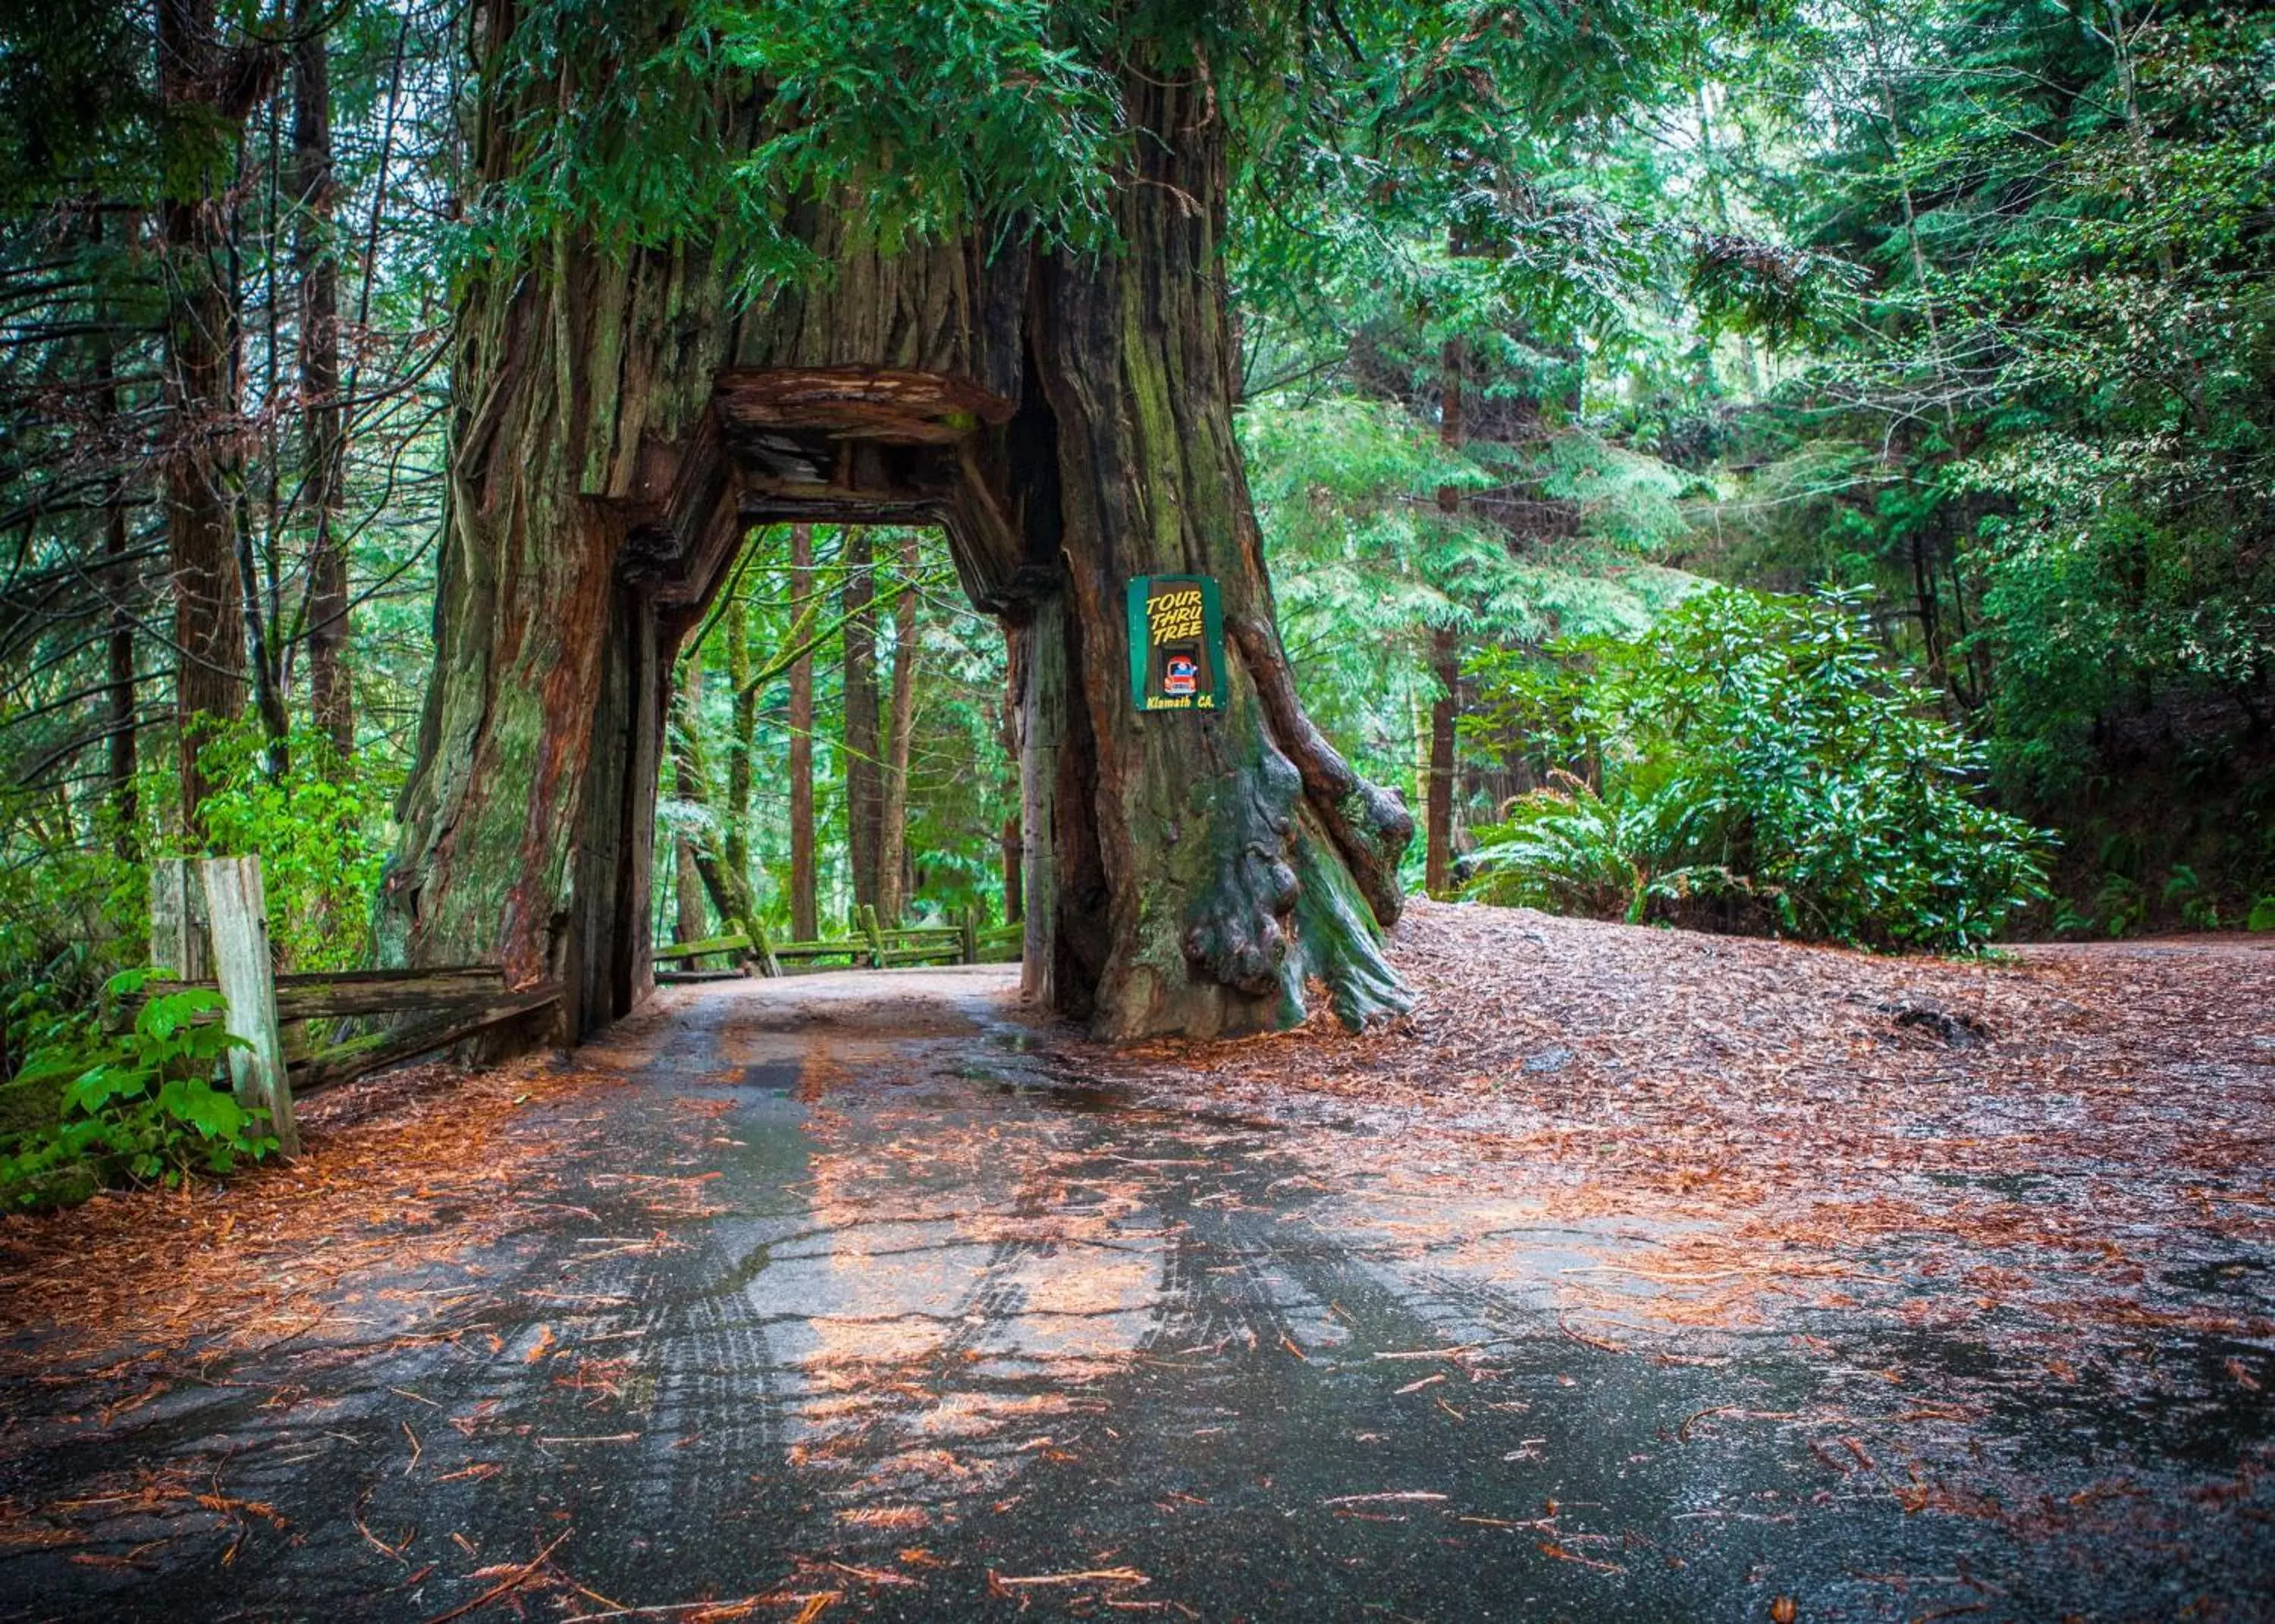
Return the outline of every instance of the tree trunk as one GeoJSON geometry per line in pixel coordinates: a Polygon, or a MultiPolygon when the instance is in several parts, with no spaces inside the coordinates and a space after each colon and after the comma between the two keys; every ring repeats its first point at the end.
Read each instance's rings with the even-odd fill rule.
{"type": "MultiPolygon", "coordinates": [[[[105,677],[106,742],[105,792],[115,854],[125,863],[139,860],[138,733],[134,598],[139,572],[131,561],[126,495],[122,483],[111,495],[105,517],[103,585],[110,604],[105,677]]],[[[97,299],[94,313],[98,334],[94,361],[98,387],[95,404],[106,438],[115,432],[121,411],[112,312],[106,300],[97,299]]],[[[99,244],[102,226],[98,214],[93,231],[99,244]]]]}
{"type": "Polygon", "coordinates": [[[1453,891],[1452,865],[1456,761],[1456,729],[1460,672],[1459,646],[1455,634],[1444,627],[1432,629],[1432,671],[1439,690],[1431,707],[1425,813],[1425,891],[1433,897],[1447,898],[1453,891]]]}
{"type": "MultiPolygon", "coordinates": [[[[692,651],[683,661],[680,683],[675,693],[673,713],[675,794],[684,805],[702,807],[707,801],[699,736],[701,694],[700,651],[692,651]]],[[[675,941],[701,940],[709,934],[696,841],[683,832],[675,840],[676,895],[675,941]]]]}
{"type": "Polygon", "coordinates": [[[727,799],[722,818],[724,825],[723,857],[726,866],[748,888],[751,872],[749,832],[759,696],[752,674],[745,604],[739,593],[728,605],[723,628],[729,645],[729,678],[734,699],[733,729],[729,747],[727,799]]]}
{"type": "Polygon", "coordinates": [[[296,214],[293,247],[300,296],[299,364],[304,495],[313,525],[308,555],[307,630],[311,704],[314,722],[343,761],[355,744],[351,679],[342,657],[350,626],[346,562],[336,524],[343,502],[344,425],[340,386],[337,259],[330,240],[334,193],[325,0],[296,0],[294,11],[293,87],[296,214]]]}
{"type": "Polygon", "coordinates": [[[1023,845],[1020,820],[1016,813],[1005,819],[1000,840],[1001,857],[1001,867],[1005,924],[1021,923],[1024,916],[1021,856],[1023,845]]]}
{"type": "Polygon", "coordinates": [[[197,759],[206,718],[234,721],[243,706],[246,661],[236,526],[238,415],[231,359],[236,314],[222,259],[223,230],[220,204],[230,145],[220,138],[216,90],[222,62],[210,0],[160,0],[156,13],[161,101],[185,128],[170,163],[160,212],[165,243],[167,427],[162,454],[167,535],[175,605],[176,702],[183,829],[194,839],[197,809],[208,790],[197,759]]]}
{"type": "Polygon", "coordinates": [[[694,833],[683,838],[687,866],[680,871],[692,881],[680,890],[678,903],[680,927],[708,931],[701,901],[706,895],[722,928],[732,930],[750,924],[753,903],[745,874],[724,861],[721,824],[713,804],[711,773],[700,729],[701,677],[699,651],[691,648],[685,654],[681,684],[675,694],[675,792],[681,800],[701,815],[694,833]]]}
{"type": "Polygon", "coordinates": [[[673,941],[676,943],[702,940],[709,934],[702,879],[694,846],[684,834],[674,837],[674,905],[673,941]]]}
{"type": "MultiPolygon", "coordinates": [[[[264,610],[261,588],[264,572],[254,549],[254,533],[239,514],[235,528],[245,648],[252,678],[255,712],[264,733],[263,770],[271,780],[282,780],[287,768],[290,720],[283,696],[280,645],[275,632],[274,616],[264,610]]],[[[274,551],[268,553],[268,579],[274,581],[274,551]]]]}
{"type": "Polygon", "coordinates": [[[907,794],[914,708],[914,680],[918,660],[918,599],[916,583],[920,564],[918,536],[913,530],[904,533],[900,550],[898,591],[894,608],[895,643],[890,684],[879,842],[879,917],[888,925],[900,923],[908,900],[905,894],[907,794]]]}
{"type": "Polygon", "coordinates": [[[1221,273],[1227,192],[1223,129],[1204,78],[1166,79],[1133,68],[1123,83],[1137,172],[1115,205],[1124,253],[1047,261],[1028,331],[1056,434],[1056,472],[1069,585],[1062,631],[1071,702],[1054,744],[1055,1001],[1108,1039],[1176,1033],[1204,1037],[1264,1030],[1304,1019],[1308,982],[1323,981],[1339,1015],[1351,1025],[1405,1006],[1406,997],[1379,954],[1375,932],[1400,910],[1396,864],[1413,827],[1402,805],[1357,777],[1303,714],[1279,638],[1260,541],[1231,425],[1238,356],[1230,344],[1221,273]],[[1217,578],[1228,646],[1227,705],[1220,711],[1142,713],[1131,691],[1123,587],[1133,576],[1200,573],[1217,578]],[[1094,923],[1093,875],[1106,904],[1094,923]]]}
{"type": "MultiPolygon", "coordinates": [[[[135,618],[132,604],[132,566],[117,561],[109,576],[111,601],[106,656],[108,753],[106,776],[115,851],[122,861],[139,861],[141,850],[138,786],[138,725],[135,659],[135,618]]],[[[115,499],[107,520],[106,553],[110,560],[123,561],[128,550],[128,534],[124,502],[115,499]]]]}
{"type": "MultiPolygon", "coordinates": [[[[1458,636],[1449,624],[1432,629],[1431,668],[1439,691],[1432,706],[1425,796],[1425,888],[1431,896],[1443,898],[1452,894],[1461,652],[1458,636]]],[[[1441,348],[1440,441],[1447,450],[1458,450],[1463,441],[1463,350],[1459,339],[1447,339],[1441,348]]],[[[1459,512],[1458,488],[1442,484],[1436,494],[1438,509],[1449,516],[1459,512]]]]}
{"type": "MultiPolygon", "coordinates": [[[[790,886],[793,940],[819,940],[812,733],[814,721],[813,663],[811,653],[799,653],[790,668],[789,731],[790,886]]],[[[791,638],[794,647],[805,642],[814,604],[812,525],[800,524],[791,525],[791,638]]]]}
{"type": "Polygon", "coordinates": [[[1939,580],[1931,555],[1932,541],[1923,525],[1915,522],[1908,545],[1914,583],[1915,601],[1929,679],[1947,714],[1957,714],[1958,703],[1948,669],[1939,612],[1939,580]]]}
{"type": "Polygon", "coordinates": [[[873,539],[866,526],[853,526],[843,532],[841,554],[845,573],[843,588],[843,747],[849,865],[855,906],[876,906],[880,900],[883,777],[880,751],[873,539]]]}

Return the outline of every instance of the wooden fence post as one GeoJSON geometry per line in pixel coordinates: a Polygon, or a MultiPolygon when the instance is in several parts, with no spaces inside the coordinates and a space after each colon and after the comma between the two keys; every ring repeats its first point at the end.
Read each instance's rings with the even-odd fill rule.
{"type": "Polygon", "coordinates": [[[975,903],[966,906],[962,918],[960,942],[961,963],[967,965],[979,963],[979,908],[975,903]]]}
{"type": "Polygon", "coordinates": [[[229,1058],[235,1093],[239,1104],[257,1115],[267,1114],[283,1155],[296,1156],[300,1149],[281,1043],[264,889],[258,857],[208,858],[200,864],[213,942],[214,968],[220,990],[227,1003],[225,1028],[250,1046],[231,1050],[229,1058]]]}
{"type": "Polygon", "coordinates": [[[885,948],[880,921],[873,904],[860,904],[858,914],[860,930],[870,945],[872,968],[883,968],[885,948]]]}
{"type": "Polygon", "coordinates": [[[209,978],[206,902],[202,887],[192,874],[190,863],[182,857],[155,858],[150,865],[150,964],[184,983],[202,982],[209,978]]]}

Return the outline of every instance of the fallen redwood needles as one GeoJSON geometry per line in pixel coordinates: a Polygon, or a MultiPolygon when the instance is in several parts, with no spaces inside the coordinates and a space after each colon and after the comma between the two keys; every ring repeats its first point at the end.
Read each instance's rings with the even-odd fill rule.
{"type": "Polygon", "coordinates": [[[1003,1575],[990,1568],[987,1577],[990,1586],[1006,1589],[1068,1585],[1093,1582],[1142,1584],[1150,1582],[1148,1576],[1134,1567],[1122,1567],[1024,1576],[1003,1575]]]}

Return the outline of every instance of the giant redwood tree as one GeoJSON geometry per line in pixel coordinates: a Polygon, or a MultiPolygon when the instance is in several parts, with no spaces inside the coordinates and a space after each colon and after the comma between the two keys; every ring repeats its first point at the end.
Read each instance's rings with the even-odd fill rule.
{"type": "Polygon", "coordinates": [[[646,990],[653,802],[672,657],[756,523],[933,523],[944,527],[970,598],[1006,624],[1020,695],[1029,985],[1107,1037],[1248,1031],[1298,1020],[1319,986],[1351,1023],[1402,1004],[1378,940],[1402,904],[1396,869],[1412,827],[1401,803],[1357,777],[1304,716],[1282,647],[1232,423],[1238,374],[1226,288],[1240,178],[1305,162],[1303,130],[1345,123],[1358,95],[1408,132],[1474,113],[1484,54],[1522,51],[1520,16],[1448,5],[1204,4],[1203,0],[907,0],[891,6],[819,8],[788,0],[673,5],[488,0],[476,17],[475,226],[459,308],[450,515],[439,578],[436,668],[386,909],[396,950],[416,962],[501,957],[516,981],[561,978],[574,1031],[624,1011],[646,990]],[[1156,572],[1215,577],[1228,646],[1227,704],[1214,714],[1139,712],[1130,691],[1125,584],[1156,572]],[[1382,63],[1421,63],[1385,96],[1382,63]]]}

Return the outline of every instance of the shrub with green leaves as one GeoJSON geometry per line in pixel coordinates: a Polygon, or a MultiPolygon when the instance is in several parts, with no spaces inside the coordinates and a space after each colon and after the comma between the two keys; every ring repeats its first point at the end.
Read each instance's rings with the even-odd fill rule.
{"type": "Polygon", "coordinates": [[[199,807],[199,819],[212,852],[260,855],[273,943],[284,967],[305,971],[355,968],[369,956],[371,910],[390,835],[384,786],[342,767],[328,739],[312,726],[295,727],[285,743],[280,773],[268,736],[252,721],[215,728],[200,751],[200,763],[215,789],[199,807]]]}
{"type": "Polygon", "coordinates": [[[1721,588],[1696,595],[1636,639],[1591,638],[1553,646],[1546,660],[1508,653],[1485,662],[1471,739],[1530,760],[1548,786],[1509,803],[1500,822],[1480,829],[1470,893],[1486,899],[1633,920],[1671,919],[1882,948],[1975,948],[2045,890],[2044,835],[1977,800],[1980,752],[1940,716],[1911,672],[1889,664],[1852,602],[1838,596],[1807,601],[1721,588]]]}
{"type": "MultiPolygon", "coordinates": [[[[242,1158],[258,1159],[276,1145],[219,1079],[227,1054],[243,1041],[227,1033],[216,1019],[224,1001],[212,990],[192,988],[149,999],[125,1032],[109,1032],[89,1014],[56,1022],[5,1088],[60,1099],[59,1116],[50,1125],[21,1131],[0,1159],[0,1197],[11,1206],[54,1205],[82,1199],[100,1187],[118,1184],[178,1183],[193,1172],[226,1173],[242,1158]]],[[[114,998],[131,997],[140,990],[145,972],[131,971],[112,978],[107,989],[114,998]]]]}

